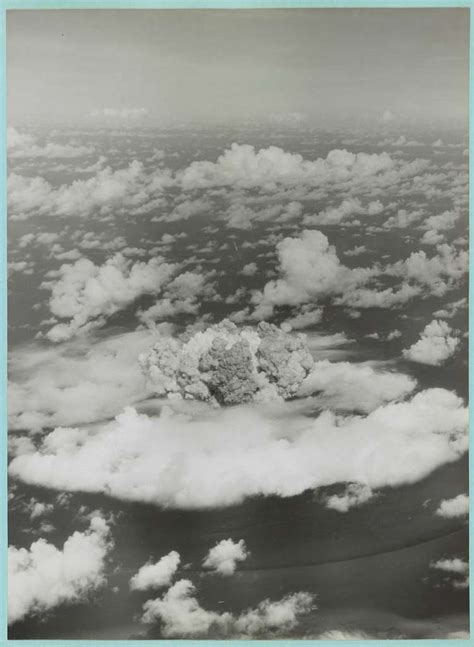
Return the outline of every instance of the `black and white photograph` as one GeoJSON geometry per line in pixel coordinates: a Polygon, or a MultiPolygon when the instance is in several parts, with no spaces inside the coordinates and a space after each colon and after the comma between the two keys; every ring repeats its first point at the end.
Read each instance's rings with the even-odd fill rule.
{"type": "Polygon", "coordinates": [[[468,298],[469,96],[470,8],[361,8],[219,8],[130,8],[7,9],[6,16],[8,299],[8,631],[9,640],[408,640],[469,638],[468,298]]]}

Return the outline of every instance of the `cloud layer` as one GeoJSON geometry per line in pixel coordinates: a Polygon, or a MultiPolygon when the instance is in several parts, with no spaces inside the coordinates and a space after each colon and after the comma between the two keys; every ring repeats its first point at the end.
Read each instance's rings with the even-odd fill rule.
{"type": "Polygon", "coordinates": [[[373,489],[416,482],[441,465],[458,460],[467,450],[467,412],[460,397],[443,389],[429,389],[418,393],[409,401],[382,405],[367,415],[340,417],[326,410],[316,418],[286,414],[292,407],[282,405],[265,409],[247,406],[184,415],[164,409],[159,417],[150,417],[128,408],[112,422],[94,429],[57,428],[42,439],[36,449],[27,445],[10,463],[9,474],[28,483],[69,491],[102,492],[120,499],[140,501],[180,508],[199,508],[231,505],[251,496],[266,495],[293,496],[306,490],[336,483],[362,483],[373,489]]]}

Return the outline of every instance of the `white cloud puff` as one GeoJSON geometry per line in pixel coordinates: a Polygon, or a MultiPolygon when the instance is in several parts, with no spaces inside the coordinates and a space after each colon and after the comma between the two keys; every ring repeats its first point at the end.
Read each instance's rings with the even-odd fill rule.
{"type": "Polygon", "coordinates": [[[324,499],[324,503],[327,508],[332,509],[338,512],[343,513],[347,512],[350,508],[362,505],[373,498],[373,493],[370,487],[362,483],[352,483],[347,486],[342,494],[337,494],[329,496],[324,499]]]}
{"type": "Polygon", "coordinates": [[[139,570],[130,580],[130,589],[133,590],[145,591],[145,590],[162,588],[170,585],[173,577],[177,570],[180,563],[180,555],[177,551],[172,551],[161,558],[158,562],[154,564],[150,562],[142,566],[139,570]]]}
{"type": "Polygon", "coordinates": [[[165,638],[217,637],[228,638],[262,637],[280,636],[296,626],[299,618],[315,609],[314,596],[305,592],[291,594],[278,601],[273,602],[267,599],[263,601],[255,608],[247,610],[237,616],[229,612],[221,613],[204,609],[195,596],[196,590],[191,581],[183,579],[175,583],[162,598],[147,601],[144,605],[143,623],[154,623],[161,620],[162,633],[165,638]]]}
{"type": "Polygon", "coordinates": [[[96,265],[88,259],[82,258],[71,265],[62,265],[59,270],[59,278],[51,285],[47,284],[52,293],[49,302],[51,313],[62,319],[69,319],[68,323],[59,323],[49,330],[46,336],[50,341],[59,342],[69,339],[77,333],[89,330],[93,327],[102,327],[106,318],[132,303],[140,296],[147,294],[158,294],[164,285],[176,271],[177,265],[166,263],[159,257],[150,259],[147,263],[143,262],[132,263],[120,254],[116,254],[102,265],[96,265]]]}
{"type": "Polygon", "coordinates": [[[460,342],[459,338],[452,335],[452,328],[445,321],[439,320],[434,320],[427,325],[420,335],[420,339],[407,349],[402,350],[404,358],[410,361],[426,364],[434,366],[439,366],[454,354],[460,342]]]}
{"type": "Polygon", "coordinates": [[[105,583],[104,569],[106,557],[111,545],[108,526],[102,517],[96,515],[91,519],[89,531],[81,532],[74,532],[64,543],[62,551],[43,539],[34,542],[29,549],[12,547],[8,548],[8,620],[9,624],[19,621],[31,614],[46,612],[61,604],[77,602],[85,599],[89,593],[105,583]]]}
{"type": "Polygon", "coordinates": [[[439,506],[436,511],[436,515],[447,518],[463,517],[469,514],[469,498],[467,494],[460,494],[452,499],[446,499],[441,501],[439,506]]]}
{"type": "Polygon", "coordinates": [[[214,547],[210,549],[206,557],[203,562],[203,566],[225,576],[232,575],[235,571],[237,566],[237,562],[245,560],[249,554],[246,548],[244,540],[240,540],[235,543],[231,538],[219,541],[214,547]]]}
{"type": "Polygon", "coordinates": [[[382,405],[366,416],[340,416],[325,410],[318,418],[294,415],[293,404],[223,408],[184,414],[174,414],[166,407],[159,417],[150,417],[129,407],[112,422],[93,429],[58,428],[43,437],[36,449],[24,447],[22,453],[13,458],[9,467],[10,475],[27,483],[68,491],[102,492],[120,499],[146,502],[179,508],[201,508],[231,505],[251,496],[264,495],[292,496],[307,490],[337,483],[363,482],[372,489],[416,482],[441,465],[458,460],[467,450],[467,412],[460,397],[443,389],[428,389],[417,394],[409,401],[382,405]]]}

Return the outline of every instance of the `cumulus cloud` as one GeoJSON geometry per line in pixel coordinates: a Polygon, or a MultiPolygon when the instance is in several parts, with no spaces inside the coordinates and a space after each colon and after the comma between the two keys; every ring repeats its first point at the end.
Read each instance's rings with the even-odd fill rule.
{"type": "Polygon", "coordinates": [[[468,253],[463,250],[458,250],[453,246],[446,244],[436,246],[436,254],[429,258],[424,251],[414,252],[405,260],[398,261],[384,270],[388,275],[401,277],[407,281],[413,281],[427,288],[432,295],[442,296],[450,289],[456,286],[460,279],[468,272],[468,253]]]}
{"type": "Polygon", "coordinates": [[[19,621],[31,614],[42,614],[62,604],[78,602],[87,598],[88,594],[101,586],[105,583],[104,567],[107,555],[112,545],[107,524],[101,516],[94,516],[91,520],[89,529],[84,532],[74,532],[65,542],[61,550],[43,539],[34,542],[29,549],[10,546],[8,550],[8,620],[9,624],[19,621]]]}
{"type": "Polygon", "coordinates": [[[161,558],[158,562],[154,564],[150,562],[142,566],[139,570],[130,580],[130,590],[136,590],[143,591],[151,589],[156,589],[169,586],[173,577],[177,570],[180,563],[180,555],[177,551],[172,551],[161,558]]]}
{"type": "Polygon", "coordinates": [[[274,602],[267,599],[259,603],[257,607],[247,610],[237,616],[229,612],[221,613],[204,609],[196,598],[196,589],[190,580],[181,579],[174,584],[163,597],[145,602],[142,623],[150,623],[161,622],[163,636],[167,638],[218,637],[225,638],[278,637],[294,628],[297,624],[300,616],[308,614],[315,609],[314,596],[305,592],[294,593],[274,602]]]}
{"type": "Polygon", "coordinates": [[[59,342],[69,339],[78,333],[102,326],[107,318],[135,301],[139,296],[159,293],[164,283],[168,281],[177,270],[177,265],[166,263],[159,257],[150,259],[147,263],[143,262],[132,263],[120,254],[116,254],[102,265],[96,265],[88,259],[82,258],[71,265],[62,265],[59,270],[59,278],[52,285],[46,284],[52,292],[49,302],[51,313],[58,317],[70,321],[59,323],[49,330],[46,336],[50,341],[59,342]]]}
{"type": "Polygon", "coordinates": [[[363,482],[372,489],[416,482],[441,465],[458,460],[467,450],[467,412],[460,397],[443,389],[430,389],[417,393],[411,400],[383,405],[366,416],[341,416],[326,410],[315,418],[295,413],[293,404],[245,406],[184,413],[186,407],[174,414],[165,407],[159,417],[151,417],[128,408],[113,421],[94,429],[58,428],[43,437],[36,448],[25,446],[19,456],[14,456],[9,467],[10,475],[25,482],[64,491],[100,492],[120,499],[139,501],[180,508],[204,508],[235,504],[250,496],[263,495],[293,496],[306,490],[339,483],[363,482]]]}
{"type": "Polygon", "coordinates": [[[244,540],[240,540],[235,543],[231,538],[219,541],[214,547],[210,549],[206,557],[203,562],[203,566],[225,576],[232,575],[235,571],[237,566],[237,562],[245,560],[249,554],[246,548],[244,540]]]}
{"type": "Polygon", "coordinates": [[[460,494],[452,499],[446,499],[441,501],[439,506],[436,511],[436,515],[447,518],[463,517],[469,514],[469,498],[467,494],[460,494]]]}
{"type": "Polygon", "coordinates": [[[373,497],[373,493],[370,487],[362,483],[352,483],[347,486],[342,494],[337,494],[329,496],[324,499],[324,503],[327,508],[332,509],[338,512],[343,513],[348,512],[349,509],[353,507],[359,506],[367,502],[373,497]]]}
{"type": "Polygon", "coordinates": [[[272,316],[275,307],[286,305],[295,306],[305,303],[315,303],[323,299],[332,298],[335,304],[358,308],[380,307],[389,308],[400,305],[419,295],[428,294],[442,296],[450,289],[454,288],[466,273],[468,268],[467,252],[446,244],[437,246],[435,255],[429,258],[424,251],[412,253],[408,258],[386,266],[360,267],[350,268],[342,264],[334,247],[325,235],[316,230],[304,230],[296,237],[288,237],[279,242],[276,247],[279,262],[278,267],[279,278],[267,282],[262,291],[254,294],[252,300],[256,307],[252,318],[266,319],[272,316]],[[384,288],[376,284],[371,288],[370,283],[385,277],[397,277],[402,282],[397,285],[384,288]]]}
{"type": "Polygon", "coordinates": [[[451,334],[453,332],[451,327],[444,321],[435,319],[425,327],[420,336],[420,339],[407,349],[402,350],[404,358],[410,361],[426,364],[434,366],[439,366],[454,354],[460,342],[459,338],[451,334]]]}
{"type": "Polygon", "coordinates": [[[317,230],[305,230],[296,238],[287,237],[277,244],[276,249],[279,260],[279,271],[281,278],[268,282],[265,286],[262,293],[257,293],[254,297],[254,301],[257,305],[255,316],[259,316],[266,306],[296,305],[334,294],[339,294],[350,286],[354,287],[358,284],[366,282],[374,273],[368,268],[349,269],[340,262],[334,246],[330,245],[326,236],[317,230]]]}
{"type": "Polygon", "coordinates": [[[177,173],[177,180],[185,190],[223,186],[232,186],[242,188],[260,187],[263,192],[274,192],[278,186],[288,187],[297,186],[313,187],[350,184],[359,185],[392,183],[405,175],[414,175],[423,167],[418,160],[415,164],[393,159],[385,152],[379,154],[353,153],[346,150],[331,150],[325,158],[319,158],[313,161],[306,160],[299,154],[289,153],[278,147],[272,146],[256,151],[253,146],[233,143],[215,162],[205,161],[195,161],[185,169],[177,173]]]}
{"type": "Polygon", "coordinates": [[[219,404],[236,404],[258,400],[293,397],[313,364],[313,359],[300,335],[290,335],[273,325],[263,322],[255,329],[247,327],[240,330],[233,322],[225,321],[198,332],[192,338],[184,340],[162,338],[148,352],[141,355],[139,360],[151,386],[158,395],[208,401],[219,404]]]}

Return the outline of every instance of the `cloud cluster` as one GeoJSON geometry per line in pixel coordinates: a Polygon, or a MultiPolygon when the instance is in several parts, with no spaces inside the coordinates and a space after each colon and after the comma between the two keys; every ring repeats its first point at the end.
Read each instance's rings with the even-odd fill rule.
{"type": "Polygon", "coordinates": [[[77,180],[70,184],[63,184],[56,188],[42,177],[29,177],[10,172],[7,183],[9,218],[22,219],[33,215],[74,216],[107,215],[111,213],[123,213],[125,209],[134,214],[153,207],[153,200],[160,196],[164,187],[170,182],[169,172],[161,171],[151,174],[147,174],[142,163],[135,160],[126,168],[113,171],[109,166],[100,170],[89,179],[77,180]]]}
{"type": "Polygon", "coordinates": [[[210,549],[206,557],[203,562],[204,567],[212,570],[221,575],[226,576],[234,574],[237,566],[237,562],[243,561],[247,558],[249,554],[246,548],[244,540],[240,540],[235,543],[231,538],[219,541],[214,547],[210,549]]]}
{"type": "Polygon", "coordinates": [[[273,325],[263,322],[255,329],[247,327],[240,330],[233,322],[226,320],[199,332],[183,343],[181,340],[164,338],[156,343],[149,352],[140,356],[139,360],[156,394],[209,401],[225,405],[277,398],[289,398],[294,396],[313,364],[313,360],[301,336],[290,335],[273,325]]]}
{"type": "Polygon", "coordinates": [[[382,405],[366,416],[341,416],[326,410],[315,418],[295,413],[293,404],[228,407],[186,414],[164,409],[159,417],[150,417],[129,407],[112,422],[93,429],[58,428],[43,437],[36,448],[27,446],[10,462],[9,474],[27,483],[68,491],[100,492],[120,499],[139,501],[180,508],[201,508],[231,505],[251,496],[264,495],[293,496],[306,490],[339,483],[362,483],[373,489],[416,482],[441,465],[458,460],[467,450],[467,412],[460,397],[443,389],[430,389],[417,393],[411,400],[382,405]]]}
{"type": "Polygon", "coordinates": [[[271,281],[266,284],[262,293],[257,293],[252,299],[257,305],[254,316],[257,317],[267,313],[268,307],[287,305],[293,306],[311,301],[315,303],[319,299],[332,295],[341,293],[367,281],[374,273],[371,269],[365,268],[349,269],[340,262],[334,246],[330,245],[326,236],[317,230],[303,230],[299,236],[295,238],[287,237],[277,244],[276,249],[278,255],[280,278],[271,281]]]}
{"type": "Polygon", "coordinates": [[[44,613],[62,604],[82,601],[93,591],[105,583],[104,569],[106,557],[112,545],[110,540],[109,527],[102,517],[94,516],[91,520],[89,529],[84,532],[74,532],[64,543],[62,551],[43,539],[34,542],[29,549],[12,547],[8,548],[8,620],[9,624],[19,621],[31,614],[44,613]]]}
{"type": "Polygon", "coordinates": [[[409,361],[438,366],[442,364],[454,354],[460,342],[459,338],[451,334],[453,332],[451,327],[444,321],[435,319],[425,327],[420,336],[420,339],[407,349],[403,349],[403,357],[409,361]]]}
{"type": "Polygon", "coordinates": [[[201,606],[195,595],[196,589],[190,580],[182,579],[169,588],[164,597],[145,602],[142,623],[155,623],[160,620],[162,635],[166,638],[190,638],[194,637],[234,638],[279,637],[295,627],[300,616],[308,614],[315,609],[314,596],[305,592],[292,593],[278,601],[264,600],[256,607],[237,615],[227,612],[208,611],[201,606]]]}
{"type": "Polygon", "coordinates": [[[139,570],[130,580],[130,590],[136,590],[143,591],[151,589],[156,589],[169,586],[177,570],[180,563],[180,555],[176,551],[172,551],[161,558],[158,562],[154,564],[150,562],[142,566],[139,570]]]}
{"type": "Polygon", "coordinates": [[[296,306],[307,303],[315,303],[330,297],[336,305],[343,305],[355,308],[367,308],[374,307],[389,308],[400,305],[419,295],[428,294],[442,296],[450,289],[456,286],[468,269],[468,253],[446,244],[436,246],[436,255],[428,258],[424,251],[412,253],[408,258],[386,266],[378,264],[371,267],[360,267],[350,268],[341,263],[335,248],[324,234],[316,230],[304,230],[296,237],[286,237],[276,245],[279,278],[267,282],[262,291],[254,293],[252,300],[256,307],[251,318],[265,319],[272,316],[275,306],[296,306]],[[372,283],[385,277],[397,278],[401,281],[398,285],[384,288],[372,283]]]}
{"type": "Polygon", "coordinates": [[[132,303],[139,297],[146,294],[158,294],[164,285],[177,270],[176,264],[168,264],[160,257],[153,258],[146,262],[137,262],[133,264],[121,254],[117,254],[101,265],[96,265],[88,259],[82,258],[71,265],[62,265],[59,270],[59,277],[52,285],[46,284],[52,291],[49,304],[52,314],[62,319],[70,319],[67,323],[59,323],[49,330],[46,336],[50,341],[59,342],[69,339],[78,333],[102,326],[105,322],[106,318],[132,303]]]}
{"type": "Polygon", "coordinates": [[[185,190],[223,186],[246,188],[260,187],[262,191],[274,191],[279,185],[289,187],[303,184],[310,187],[339,183],[362,184],[381,176],[382,180],[388,178],[391,173],[407,172],[407,163],[396,161],[386,153],[377,154],[353,153],[346,150],[331,150],[325,158],[319,158],[313,161],[306,160],[299,154],[292,154],[274,145],[257,151],[253,146],[233,143],[230,149],[225,150],[215,163],[208,161],[195,161],[177,174],[179,182],[185,190]]]}
{"type": "Polygon", "coordinates": [[[9,159],[38,158],[73,158],[88,155],[94,152],[94,148],[89,146],[82,146],[74,144],[61,144],[49,142],[44,145],[39,145],[37,137],[20,132],[13,127],[8,127],[7,132],[7,153],[9,159]]]}
{"type": "MultiPolygon", "coordinates": [[[[331,150],[326,157],[311,161],[274,146],[256,151],[252,146],[234,144],[215,161],[195,161],[185,168],[175,171],[160,164],[151,170],[135,159],[125,168],[114,170],[110,167],[103,168],[104,158],[96,165],[90,165],[80,172],[96,172],[92,177],[55,187],[41,176],[29,177],[12,172],[8,178],[8,215],[16,220],[34,215],[79,216],[121,214],[128,213],[135,215],[148,213],[165,205],[164,192],[168,189],[180,189],[186,193],[208,189],[222,190],[231,203],[219,215],[232,228],[248,229],[254,221],[288,222],[300,217],[304,211],[300,199],[309,197],[327,197],[328,190],[368,192],[394,187],[410,179],[420,177],[429,165],[426,161],[416,160],[409,162],[391,157],[385,152],[380,154],[352,153],[345,150],[331,150]],[[233,198],[241,191],[256,189],[265,197],[270,194],[284,198],[257,211],[233,198]]],[[[378,199],[370,200],[364,207],[358,198],[348,197],[339,208],[330,209],[309,220],[310,224],[338,222],[351,213],[372,216],[382,213],[383,205],[378,199]]],[[[202,196],[193,199],[185,197],[177,202],[170,213],[156,214],[153,220],[164,221],[185,219],[212,209],[213,202],[202,196]]],[[[88,148],[49,144],[43,149],[35,148],[36,154],[74,155],[90,152],[88,148]]],[[[14,151],[35,145],[18,133],[13,139],[14,151]]],[[[106,118],[120,118],[120,111],[110,111],[106,118]]]]}

